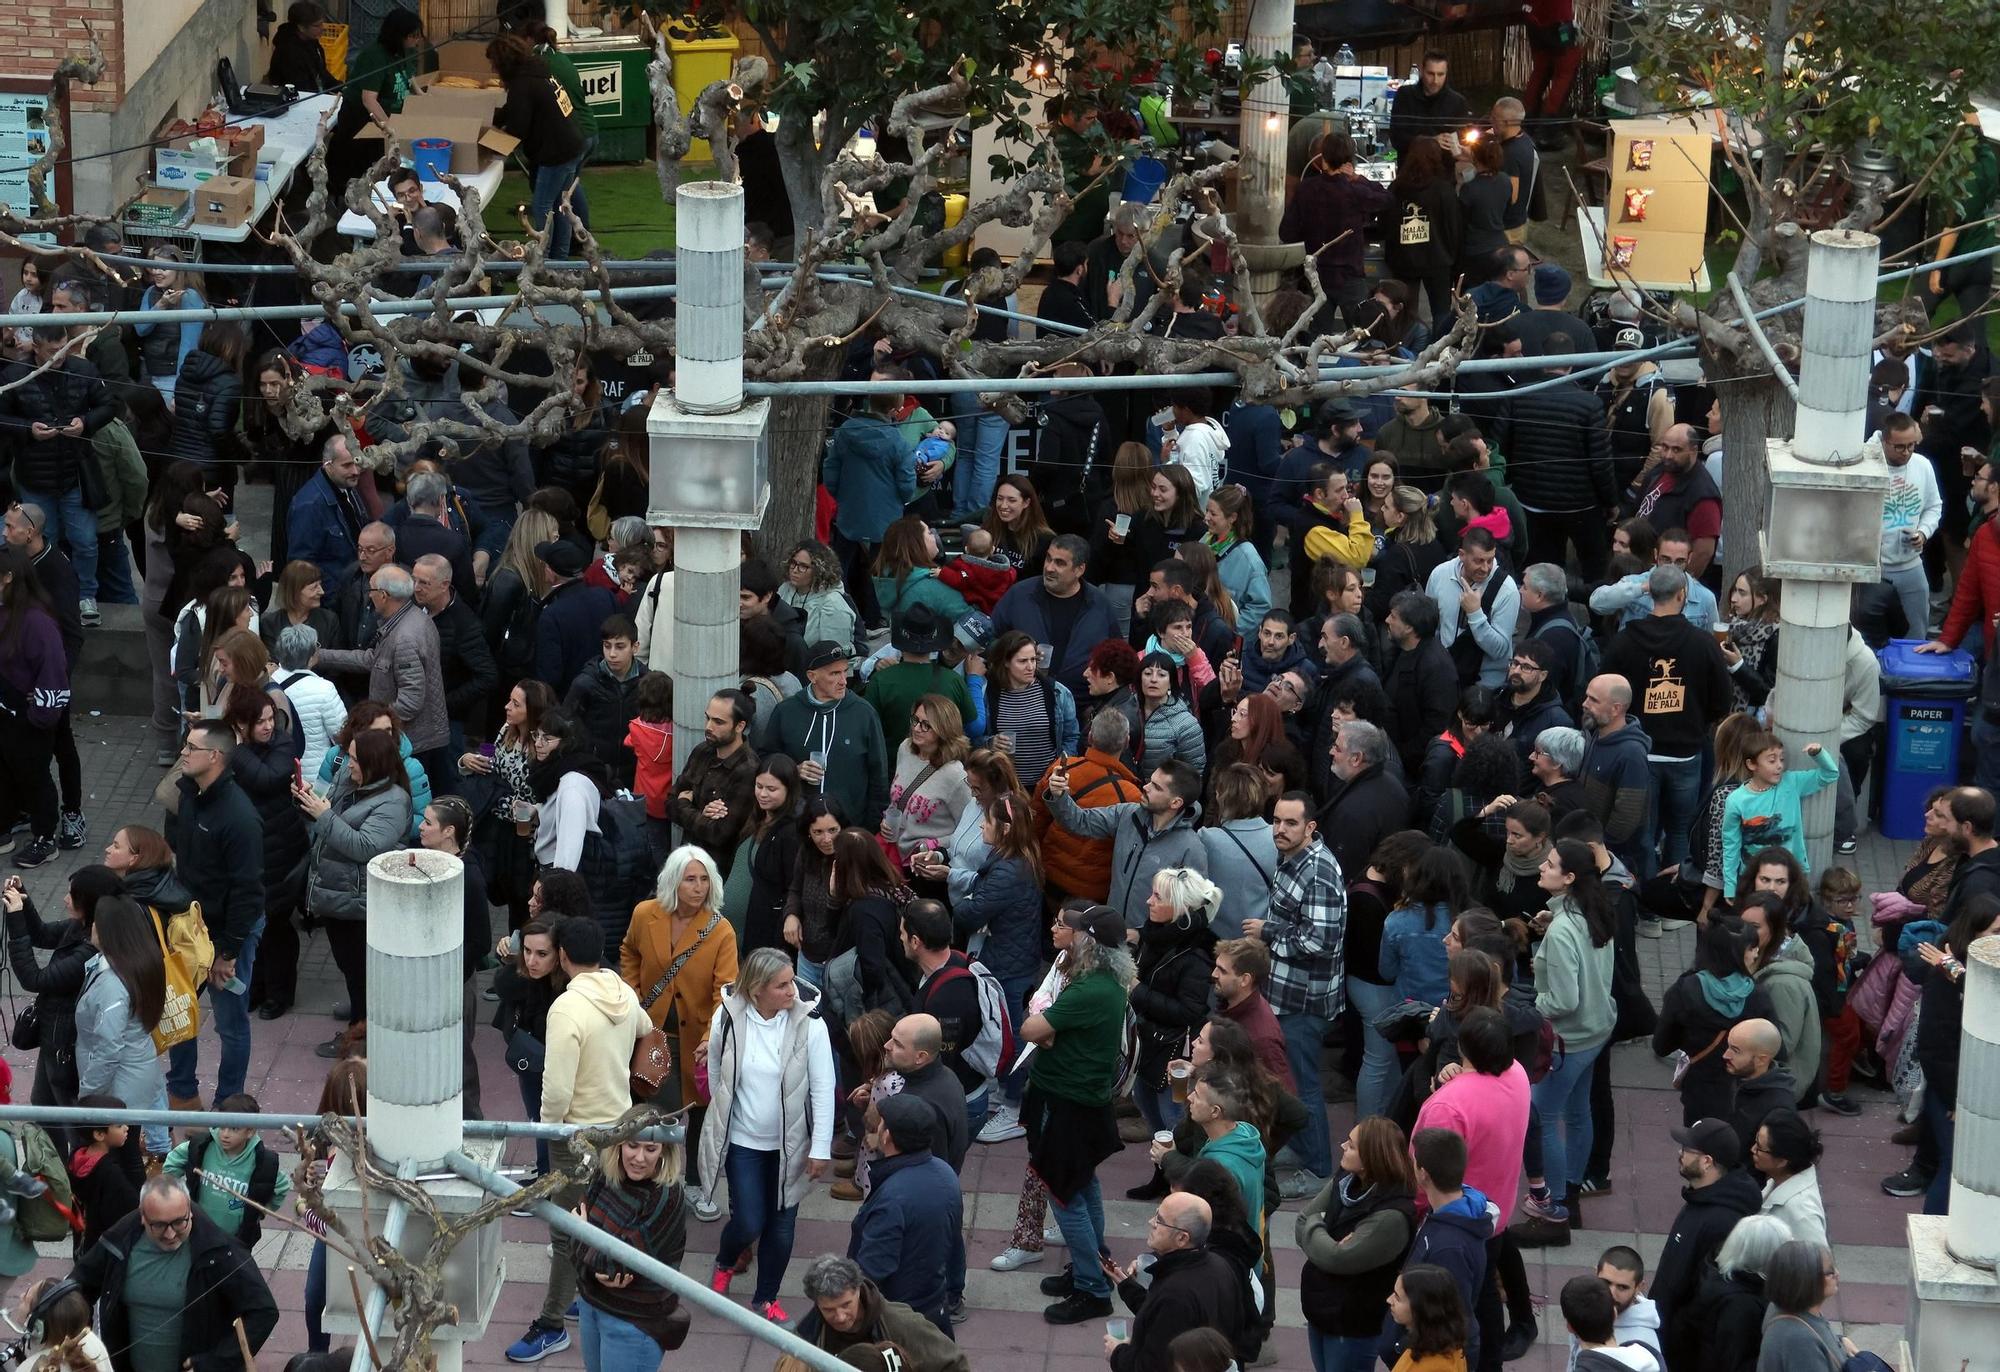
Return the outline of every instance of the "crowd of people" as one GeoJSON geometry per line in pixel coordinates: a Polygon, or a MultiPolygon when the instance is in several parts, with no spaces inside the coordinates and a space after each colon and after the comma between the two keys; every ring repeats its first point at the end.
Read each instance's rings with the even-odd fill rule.
{"type": "MultiPolygon", "coordinates": [[[[1287,210],[1344,322],[1379,356],[1407,356],[1463,278],[1507,372],[1457,378],[1451,399],[1339,400],[1295,414],[1204,390],[1061,393],[1040,407],[1027,461],[1003,472],[1004,419],[969,397],[936,413],[889,388],[833,419],[816,537],[743,554],[737,685],[707,699],[700,743],[673,763],[674,530],[648,525],[645,404],[673,362],[610,383],[596,358],[574,368],[575,414],[553,444],[492,441],[376,468],[372,444],[464,408],[455,365],[409,360],[403,409],[298,441],[273,419],[299,378],[347,362],[324,322],[254,359],[241,325],[147,325],[145,312],[201,304],[201,279],[160,248],[141,293],[98,260],[47,268],[47,310],[0,389],[13,480],[0,565],[0,847],[23,872],[104,836],[47,919],[18,875],[0,891],[37,1105],[257,1111],[245,1088],[255,1023],[293,1014],[303,943],[323,933],[343,983],[324,1109],[365,1098],[369,861],[414,846],[463,859],[466,1110],[483,1111],[475,1041],[491,1024],[531,1120],[609,1126],[631,1115],[633,1050],[659,1029],[673,1057],[655,1104],[688,1107],[686,1144],[537,1149],[574,1178],[553,1199],[672,1266],[696,1223],[716,1224],[710,1287],[858,1365],[959,1372],[968,1266],[1041,1273],[1050,1324],[1102,1321],[1113,1372],[1215,1372],[1267,1362],[1283,1305],[1271,1235],[1291,1206],[1314,1372],[1488,1372],[1544,1337],[1521,1250],[1568,1243],[1614,1175],[1610,1046],[1640,1040],[1673,1065],[1685,1206],[1654,1268],[1621,1244],[1559,1292],[1576,1369],[1816,1372],[1850,1350],[1820,1310],[1835,1289],[1810,1111],[1856,1115],[1855,1082],[1896,1093],[1913,1159],[1883,1189],[1948,1204],[1964,969],[1971,941],[2000,927],[1996,713],[1975,710],[1973,779],[1929,798],[1924,839],[1859,936],[1860,881],[1843,865],[1810,868],[1801,803],[1834,788],[1837,855],[1855,852],[1883,731],[1877,649],[1896,636],[1956,649],[2000,613],[2000,480],[1990,456],[2000,381],[1974,328],[1882,354],[1868,424],[1890,472],[1879,583],[1855,588],[1837,750],[1778,741],[1780,585],[1755,566],[1723,579],[1720,404],[1643,361],[1520,395],[1599,343],[1635,354],[1652,340],[1629,300],[1612,300],[1604,337],[1570,311],[1574,283],[1523,246],[1537,164],[1517,100],[1493,106],[1493,140],[1457,139],[1470,110],[1434,53],[1390,125],[1403,170],[1386,190],[1356,175],[1346,134],[1327,136],[1287,210]],[[85,637],[118,601],[140,605],[153,692],[157,814],[86,816],[75,734],[85,637]],[[962,1169],[972,1147],[1026,1142],[1015,1227],[999,1252],[971,1252],[962,1169]],[[808,1261],[802,1310],[782,1303],[801,1202],[819,1185],[855,1207],[848,1250],[808,1261]],[[1140,1253],[1112,1251],[1100,1171],[1136,1145],[1154,1168],[1125,1198],[1154,1205],[1140,1253]],[[1656,1006],[1640,983],[1636,941],[1692,928],[1690,963],[1656,1006]],[[1417,215],[1431,231],[1366,280],[1360,227],[1417,215]],[[232,515],[240,481],[276,488],[267,558],[232,515]],[[133,329],[65,329],[60,315],[130,301],[133,329]],[[1337,1130],[1333,1079],[1353,1084],[1352,1128],[1337,1130]]],[[[217,1366],[271,1336],[278,1310],[247,1249],[272,1217],[325,1227],[256,1130],[0,1126],[0,1293],[34,1263],[33,1241],[74,1233],[75,1273],[25,1290],[13,1315],[49,1368],[217,1366]]],[[[506,1357],[527,1364],[578,1344],[589,1369],[657,1367],[691,1323],[672,1292],[558,1235],[542,1308],[506,1357]]],[[[573,77],[534,33],[493,45],[547,214],[588,154],[573,77]]],[[[1043,319],[1104,319],[1146,217],[1103,209],[1058,243],[1043,319]]],[[[403,15],[386,24],[356,109],[393,113],[422,36],[403,15]]],[[[1193,253],[1161,328],[1217,338],[1229,312],[1193,253]]],[[[936,366],[864,331],[848,373],[895,386],[936,366]]],[[[449,239],[418,186],[401,209],[417,256],[449,239]]],[[[308,1275],[308,1358],[324,1354],[325,1247],[308,1275]]],[[[360,116],[333,131],[348,175],[368,163],[360,116]]],[[[1074,134],[1093,116],[1068,100],[1052,116],[1074,134]]]]}

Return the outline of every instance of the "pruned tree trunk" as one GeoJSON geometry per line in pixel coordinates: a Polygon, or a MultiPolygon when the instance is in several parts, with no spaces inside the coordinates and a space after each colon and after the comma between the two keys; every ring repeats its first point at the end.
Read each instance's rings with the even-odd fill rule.
{"type": "MultiPolygon", "coordinates": [[[[763,524],[754,539],[760,556],[774,567],[781,567],[782,554],[802,539],[814,537],[819,464],[823,454],[830,396],[802,396],[773,400],[770,422],[771,495],[763,524]]],[[[837,371],[838,354],[826,370],[829,378],[837,371]]]]}
{"type": "Polygon", "coordinates": [[[1724,530],[1722,556],[1725,587],[1741,571],[1762,561],[1761,532],[1766,525],[1769,491],[1766,438],[1787,437],[1792,433],[1796,408],[1783,386],[1771,375],[1765,374],[1719,383],[1716,388],[1722,408],[1724,443],[1723,480],[1724,530]]]}

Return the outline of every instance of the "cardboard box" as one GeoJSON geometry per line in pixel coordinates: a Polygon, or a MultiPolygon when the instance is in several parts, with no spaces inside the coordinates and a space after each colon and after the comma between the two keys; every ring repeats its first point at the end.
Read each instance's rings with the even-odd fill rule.
{"type": "Polygon", "coordinates": [[[449,168],[453,175],[468,176],[477,172],[480,161],[479,140],[488,127],[483,119],[413,115],[406,112],[391,117],[390,128],[407,158],[416,139],[447,138],[453,143],[449,168]]]}
{"type": "Polygon", "coordinates": [[[247,224],[254,208],[256,182],[251,179],[226,175],[212,178],[195,189],[193,224],[219,228],[234,228],[247,224]]]}
{"type": "Polygon", "coordinates": [[[503,158],[510,156],[520,145],[519,139],[496,128],[489,128],[482,133],[477,146],[484,151],[493,153],[503,158]]]}
{"type": "Polygon", "coordinates": [[[192,193],[186,189],[155,186],[147,189],[125,208],[124,218],[127,223],[152,227],[175,228],[185,223],[191,209],[192,193]]]}
{"type": "Polygon", "coordinates": [[[412,94],[406,100],[402,113],[421,113],[480,118],[487,123],[506,100],[505,88],[495,87],[473,89],[438,86],[432,76],[421,78],[412,94]]]}
{"type": "Polygon", "coordinates": [[[193,147],[200,140],[190,137],[173,140],[155,149],[155,179],[158,184],[189,189],[217,176],[253,177],[258,147],[218,144],[213,152],[193,147]]]}
{"type": "Polygon", "coordinates": [[[450,75],[492,80],[497,80],[485,55],[486,43],[472,39],[458,39],[444,43],[435,49],[437,75],[450,75]]]}

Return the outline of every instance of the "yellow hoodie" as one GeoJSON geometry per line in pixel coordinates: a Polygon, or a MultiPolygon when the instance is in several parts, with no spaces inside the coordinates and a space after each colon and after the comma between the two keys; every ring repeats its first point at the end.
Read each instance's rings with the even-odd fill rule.
{"type": "Polygon", "coordinates": [[[639,1038],[651,1027],[637,996],[614,969],[601,967],[576,977],[553,1003],[547,1015],[541,1121],[555,1123],[601,1124],[615,1122],[631,1107],[630,1072],[632,1054],[639,1038]]]}

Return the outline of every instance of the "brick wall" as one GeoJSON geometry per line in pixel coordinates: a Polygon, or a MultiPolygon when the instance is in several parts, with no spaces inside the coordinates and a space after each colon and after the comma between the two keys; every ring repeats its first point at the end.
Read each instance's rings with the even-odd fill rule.
{"type": "Polygon", "coordinates": [[[94,32],[106,58],[106,78],[95,87],[74,86],[71,93],[73,110],[114,108],[121,100],[125,85],[121,0],[26,0],[26,4],[9,8],[7,22],[0,24],[0,73],[38,75],[50,72],[62,56],[88,53],[90,32],[94,32]]]}

